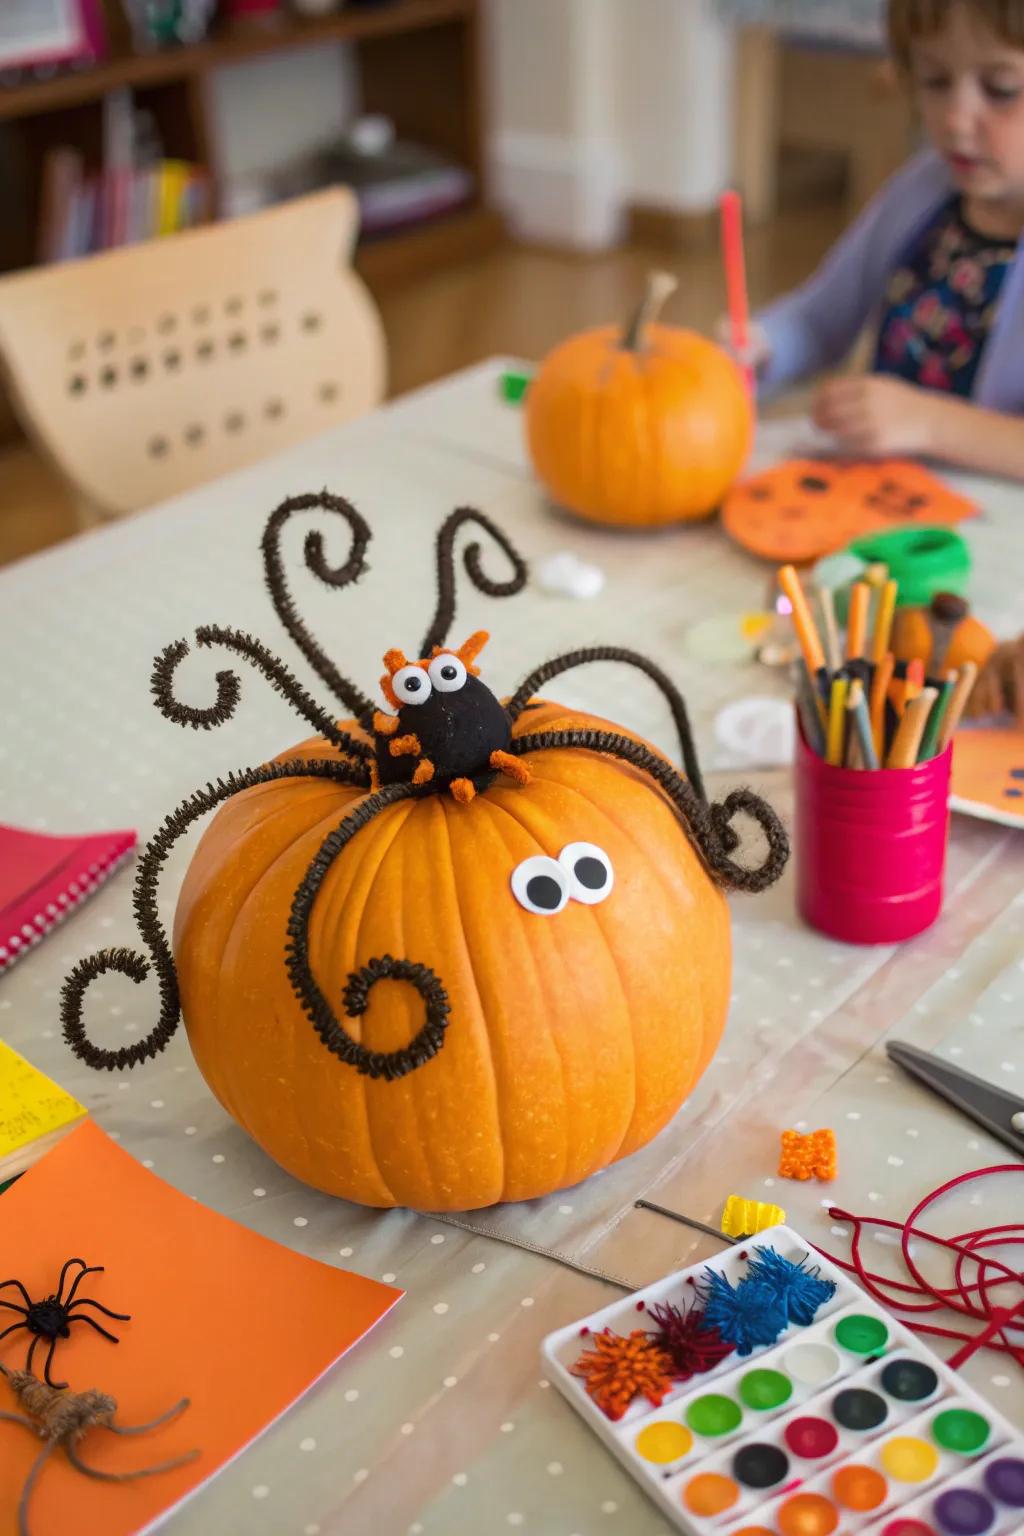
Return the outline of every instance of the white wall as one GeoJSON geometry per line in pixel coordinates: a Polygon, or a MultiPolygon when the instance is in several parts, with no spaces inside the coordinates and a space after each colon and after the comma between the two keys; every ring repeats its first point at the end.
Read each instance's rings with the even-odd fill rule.
{"type": "Polygon", "coordinates": [[[716,18],[714,0],[487,0],[486,30],[491,112],[489,156],[493,196],[521,237],[589,249],[610,245],[620,236],[627,207],[635,202],[688,213],[712,207],[729,178],[732,154],[734,48],[731,32],[716,18]]]}

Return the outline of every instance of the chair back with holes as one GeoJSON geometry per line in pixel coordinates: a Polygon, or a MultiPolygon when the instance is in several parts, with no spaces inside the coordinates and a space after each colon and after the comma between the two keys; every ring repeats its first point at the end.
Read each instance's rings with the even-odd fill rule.
{"type": "Polygon", "coordinates": [[[357,227],[357,204],[350,191],[336,188],[245,217],[78,261],[0,278],[0,350],[16,405],[25,427],[85,500],[107,515],[135,510],[268,455],[373,407],[383,397],[386,354],[379,317],[362,283],[349,265],[357,227]]]}

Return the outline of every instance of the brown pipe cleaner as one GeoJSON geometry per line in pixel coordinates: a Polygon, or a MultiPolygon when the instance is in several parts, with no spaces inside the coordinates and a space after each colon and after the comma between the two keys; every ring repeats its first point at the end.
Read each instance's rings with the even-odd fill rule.
{"type": "Polygon", "coordinates": [[[700,799],[706,802],[707,798],[685,702],[680,691],[666,673],[655,663],[641,654],[623,647],[601,646],[577,650],[555,658],[535,668],[520,685],[507,704],[507,713],[514,724],[535,693],[549,681],[567,671],[586,664],[603,661],[619,662],[636,668],[653,681],[667,700],[678,735],[685,774],[700,799]]]}
{"type": "Polygon", "coordinates": [[[64,1037],[74,1054],[95,1069],[119,1070],[152,1058],[165,1048],[179,1025],[180,997],[172,952],[157,912],[157,889],[160,872],[173,844],[200,816],[242,790],[287,778],[319,778],[362,787],[368,782],[362,766],[335,760],[285,761],[229,775],[192,794],[169,814],[150,842],[137,867],[133,903],[138,930],[150,954],[150,960],[137,951],[121,948],[106,949],[81,960],[68,975],[62,988],[61,1015],[64,1037]],[[155,1027],[144,1039],[111,1051],[95,1045],[86,1034],[82,1016],[84,995],[92,980],[113,969],[140,984],[148,976],[151,964],[157,975],[160,993],[160,1017],[155,1027]]]}
{"type": "Polygon", "coordinates": [[[155,1465],[120,1473],[113,1473],[93,1467],[78,1455],[78,1445],[91,1430],[100,1429],[122,1436],[137,1435],[161,1426],[185,1410],[191,1404],[188,1398],[183,1399],[157,1418],[139,1426],[121,1426],[114,1422],[118,1404],[113,1397],[96,1389],[79,1393],[55,1390],[28,1372],[14,1371],[0,1364],[0,1372],[7,1380],[23,1414],[0,1412],[0,1420],[21,1425],[44,1441],[44,1446],[31,1468],[24,1484],[17,1511],[19,1536],[29,1536],[28,1507],[32,1492],[47,1459],[59,1448],[63,1448],[70,1464],[80,1473],[93,1479],[111,1482],[127,1482],[176,1469],[194,1460],[200,1454],[197,1449],[155,1465]]]}
{"type": "MultiPolygon", "coordinates": [[[[221,646],[251,662],[295,711],[344,754],[366,761],[372,754],[369,747],[340,728],[303,688],[286,666],[255,638],[238,631],[213,624],[196,628],[196,643],[202,647],[221,646]]],[[[217,673],[217,699],[214,705],[201,709],[183,704],[174,697],[173,684],[176,668],[189,652],[187,641],[179,640],[168,645],[155,660],[151,677],[151,690],[159,710],[172,722],[198,729],[210,729],[226,723],[233,715],[240,696],[240,685],[236,674],[226,670],[217,673]]]]}
{"type": "Polygon", "coordinates": [[[327,563],[322,532],[309,530],[304,541],[303,550],[306,567],[323,583],[339,590],[359,580],[368,570],[365,554],[371,538],[370,527],[347,499],[324,491],[291,497],[282,502],[268,520],[262,540],[265,579],[275,610],[288,633],[313,668],[338,700],[359,720],[369,720],[375,707],[370,699],[340,672],[316,640],[299,614],[287,585],[280,545],[283,528],[294,513],[311,510],[322,510],[335,513],[347,521],[352,536],[348,556],[342,565],[333,567],[327,563]]]}
{"type": "Polygon", "coordinates": [[[571,731],[549,731],[514,739],[510,750],[517,755],[549,749],[578,748],[618,757],[649,774],[664,790],[683,819],[709,869],[723,886],[754,893],[767,889],[780,877],[789,856],[789,838],[777,815],[767,803],[747,788],[732,791],[722,803],[706,804],[672,765],[635,740],[610,732],[591,730],[571,731]],[[751,868],[736,863],[728,856],[739,847],[739,837],[730,823],[738,814],[745,814],[759,824],[768,842],[768,855],[762,865],[751,868]]]}
{"type": "Polygon", "coordinates": [[[463,559],[466,571],[477,590],[494,597],[513,596],[525,587],[528,577],[528,567],[502,530],[480,511],[469,507],[460,507],[451,513],[439,529],[436,542],[437,605],[434,617],[422,642],[419,653],[422,658],[430,656],[435,646],[442,646],[446,641],[455,617],[455,569],[454,546],[456,535],[465,523],[475,523],[484,529],[500,547],[513,567],[514,575],[503,583],[490,580],[482,568],[480,544],[475,541],[466,546],[463,559]]]}

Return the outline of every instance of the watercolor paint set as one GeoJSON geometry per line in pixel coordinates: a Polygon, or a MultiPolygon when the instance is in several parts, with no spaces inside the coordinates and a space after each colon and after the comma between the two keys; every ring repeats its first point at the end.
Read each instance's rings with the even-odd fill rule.
{"type": "Polygon", "coordinates": [[[546,1337],[542,1350],[549,1377],[680,1531],[696,1536],[1006,1536],[1024,1531],[1024,1438],[900,1324],[788,1227],[778,1226],[546,1337]]]}

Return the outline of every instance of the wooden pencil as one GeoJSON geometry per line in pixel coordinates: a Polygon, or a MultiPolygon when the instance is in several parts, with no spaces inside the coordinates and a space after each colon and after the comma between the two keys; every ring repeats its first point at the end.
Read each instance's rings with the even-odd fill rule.
{"type": "Polygon", "coordinates": [[[916,764],[919,750],[929,714],[938,696],[938,690],[927,686],[915,697],[908,701],[902,717],[886,762],[887,769],[903,769],[912,767],[916,764]]]}
{"type": "Polygon", "coordinates": [[[916,657],[907,663],[904,693],[904,706],[921,693],[925,682],[925,673],[924,662],[916,657]]]}
{"type": "Polygon", "coordinates": [[[955,687],[944,714],[938,741],[938,752],[943,752],[954,735],[976,680],[978,671],[977,664],[972,661],[967,661],[961,666],[955,687]]]}
{"type": "Polygon", "coordinates": [[[809,747],[820,757],[824,758],[826,751],[826,740],[821,711],[822,701],[814,682],[807,671],[806,663],[800,658],[796,664],[797,706],[805,739],[809,747]]]}
{"type": "Polygon", "coordinates": [[[881,589],[873,629],[870,659],[876,664],[880,662],[889,648],[892,627],[899,584],[894,580],[888,580],[881,589]]]}
{"type": "Polygon", "coordinates": [[[812,677],[825,666],[825,659],[820,638],[796,569],[791,564],[780,568],[778,576],[779,585],[791,604],[793,621],[806,665],[812,677]]]}
{"type": "Polygon", "coordinates": [[[826,761],[833,766],[840,766],[844,759],[845,706],[850,681],[844,677],[835,677],[832,683],[828,723],[826,761]]]}
{"type": "Polygon", "coordinates": [[[867,630],[867,622],[871,592],[870,586],[866,582],[860,581],[855,583],[851,589],[847,627],[846,659],[860,658],[864,656],[867,630]]]}
{"type": "Polygon", "coordinates": [[[868,770],[878,770],[879,760],[875,750],[866,698],[861,678],[855,678],[851,684],[846,703],[846,709],[849,721],[848,732],[851,745],[848,749],[847,761],[850,766],[858,766],[868,770]],[[853,753],[852,743],[856,743],[857,751],[853,753]],[[856,757],[856,762],[851,761],[851,755],[856,757]]]}
{"type": "Polygon", "coordinates": [[[842,657],[832,588],[822,587],[817,590],[822,617],[824,638],[828,669],[833,672],[838,671],[842,662],[842,657]]]}
{"type": "Polygon", "coordinates": [[[919,751],[918,762],[926,761],[937,755],[939,738],[944,718],[955,690],[958,674],[954,672],[944,680],[936,702],[929,715],[919,751]]]}
{"type": "Polygon", "coordinates": [[[876,665],[870,693],[870,718],[873,742],[878,760],[882,761],[885,751],[885,713],[889,687],[892,680],[895,661],[892,651],[887,651],[876,665]]]}

